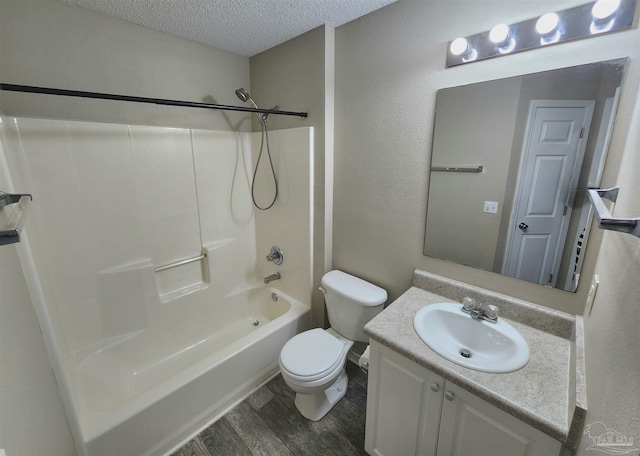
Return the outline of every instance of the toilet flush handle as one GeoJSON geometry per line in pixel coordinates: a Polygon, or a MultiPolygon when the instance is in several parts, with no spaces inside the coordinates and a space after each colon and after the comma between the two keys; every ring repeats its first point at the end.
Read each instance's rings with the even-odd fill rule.
{"type": "Polygon", "coordinates": [[[327,294],[327,290],[322,286],[321,285],[318,289],[324,294],[326,295],[327,294]]]}

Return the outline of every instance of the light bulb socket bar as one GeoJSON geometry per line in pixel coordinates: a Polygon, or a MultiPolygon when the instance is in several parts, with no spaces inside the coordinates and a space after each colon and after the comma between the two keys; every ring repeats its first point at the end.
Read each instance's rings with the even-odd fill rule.
{"type": "Polygon", "coordinates": [[[620,0],[618,9],[605,19],[606,26],[597,26],[601,21],[596,21],[593,11],[596,1],[564,10],[555,12],[559,18],[559,24],[551,33],[551,38],[543,36],[536,30],[536,25],[541,16],[514,24],[508,25],[508,36],[505,43],[496,43],[490,39],[491,31],[482,32],[465,38],[468,44],[469,51],[463,55],[456,55],[450,51],[452,41],[448,43],[446,64],[447,68],[475,61],[479,61],[523,51],[590,37],[621,30],[632,27],[636,8],[637,0],[620,0]],[[471,52],[474,58],[470,59],[471,52]]]}

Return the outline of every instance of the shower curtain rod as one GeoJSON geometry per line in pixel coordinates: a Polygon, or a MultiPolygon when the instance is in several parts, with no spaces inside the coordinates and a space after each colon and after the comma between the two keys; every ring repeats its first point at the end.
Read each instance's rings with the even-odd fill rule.
{"type": "Polygon", "coordinates": [[[49,88],[0,83],[0,90],[19,92],[34,93],[75,97],[123,101],[185,107],[213,109],[232,111],[237,111],[278,115],[297,116],[305,118],[309,115],[305,112],[297,112],[247,107],[183,101],[164,99],[150,98],[101,93],[49,88]]]}

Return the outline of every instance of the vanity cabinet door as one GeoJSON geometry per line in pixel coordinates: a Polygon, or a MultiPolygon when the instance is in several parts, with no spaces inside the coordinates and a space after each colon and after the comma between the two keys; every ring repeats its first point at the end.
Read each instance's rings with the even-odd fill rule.
{"type": "Polygon", "coordinates": [[[413,455],[432,456],[436,454],[437,437],[443,397],[444,379],[372,340],[371,343],[366,420],[365,450],[371,455],[384,456],[408,456],[413,455]]]}
{"type": "Polygon", "coordinates": [[[561,448],[561,443],[540,431],[521,421],[454,384],[447,382],[445,387],[437,451],[437,456],[477,456],[481,455],[502,456],[559,456],[561,448]]]}

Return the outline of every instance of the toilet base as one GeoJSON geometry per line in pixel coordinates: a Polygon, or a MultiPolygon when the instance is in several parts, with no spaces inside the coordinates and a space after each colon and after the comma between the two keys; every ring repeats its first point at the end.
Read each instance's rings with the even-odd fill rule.
{"type": "Polygon", "coordinates": [[[297,408],[304,417],[312,421],[317,421],[324,417],[339,400],[343,398],[347,391],[348,379],[345,369],[343,368],[335,382],[330,387],[323,391],[313,394],[307,394],[297,393],[295,399],[295,404],[297,408]]]}

